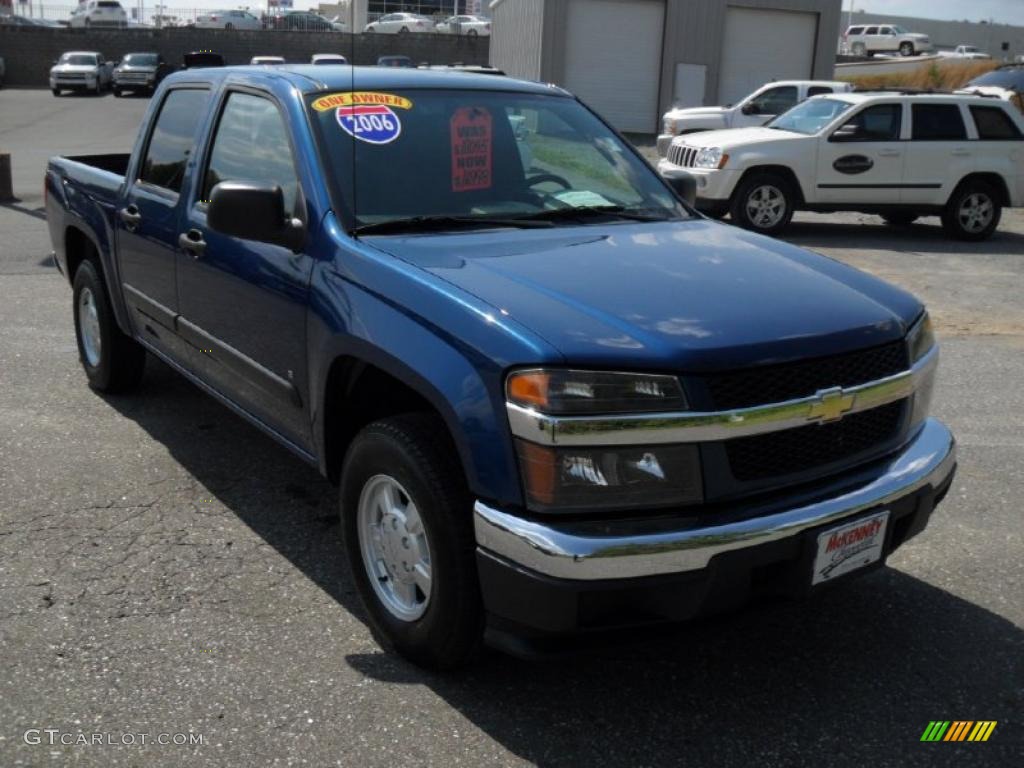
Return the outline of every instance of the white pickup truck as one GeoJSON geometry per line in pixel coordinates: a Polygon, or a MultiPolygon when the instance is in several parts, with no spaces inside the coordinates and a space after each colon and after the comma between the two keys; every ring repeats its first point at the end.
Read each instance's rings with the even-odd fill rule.
{"type": "Polygon", "coordinates": [[[885,92],[836,94],[811,98],[765,126],[676,137],[657,169],[666,178],[686,172],[696,178],[698,208],[714,216],[729,214],[734,224],[772,236],[784,230],[796,209],[824,212],[850,210],[882,215],[891,225],[908,225],[920,216],[939,215],[949,236],[967,240],[982,240],[996,231],[1003,207],[1024,207],[1024,117],[1007,102],[979,96],[885,92]]]}
{"type": "Polygon", "coordinates": [[[762,125],[813,95],[850,91],[853,87],[847,82],[790,80],[769,82],[734,105],[687,108],[673,108],[663,116],[663,132],[658,138],[657,146],[660,157],[665,157],[668,146],[676,136],[704,131],[762,125]]]}
{"type": "Polygon", "coordinates": [[[958,45],[952,52],[939,52],[939,55],[946,58],[950,58],[974,60],[990,60],[992,56],[981,51],[978,47],[971,45],[958,45]]]}

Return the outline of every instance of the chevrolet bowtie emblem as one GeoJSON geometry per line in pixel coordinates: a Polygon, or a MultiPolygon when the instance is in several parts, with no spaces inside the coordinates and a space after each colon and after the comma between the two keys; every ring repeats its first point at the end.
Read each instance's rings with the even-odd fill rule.
{"type": "Polygon", "coordinates": [[[811,403],[807,416],[808,420],[816,420],[822,422],[832,422],[840,419],[853,408],[856,400],[856,395],[845,393],[842,388],[837,388],[822,390],[815,394],[819,401],[811,403]]]}

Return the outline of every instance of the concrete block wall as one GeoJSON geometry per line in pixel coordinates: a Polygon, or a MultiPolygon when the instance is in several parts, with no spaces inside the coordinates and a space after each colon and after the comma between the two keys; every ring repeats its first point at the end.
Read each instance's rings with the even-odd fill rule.
{"type": "Polygon", "coordinates": [[[375,64],[380,55],[408,55],[417,63],[443,64],[458,63],[487,65],[489,56],[489,38],[427,34],[389,35],[302,32],[197,30],[192,28],[121,30],[36,29],[21,27],[0,27],[0,56],[6,61],[6,85],[46,87],[51,63],[67,50],[97,50],[108,59],[116,61],[125,53],[140,51],[157,51],[170,63],[179,65],[185,52],[208,49],[221,53],[229,64],[245,64],[253,55],[282,55],[290,62],[306,63],[314,53],[340,53],[356,64],[375,64]]]}

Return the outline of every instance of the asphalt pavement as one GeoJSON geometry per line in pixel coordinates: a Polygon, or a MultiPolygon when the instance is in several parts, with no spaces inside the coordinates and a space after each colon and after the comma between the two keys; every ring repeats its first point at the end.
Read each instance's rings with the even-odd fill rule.
{"type": "Polygon", "coordinates": [[[18,203],[0,206],[0,736],[0,766],[267,766],[526,765],[849,766],[1022,765],[1024,756],[1024,389],[1024,211],[1011,212],[997,238],[978,246],[948,242],[933,221],[895,232],[867,215],[800,216],[787,239],[891,279],[927,298],[944,343],[934,411],[952,426],[960,442],[960,472],[929,529],[890,559],[889,567],[811,601],[765,604],[641,642],[606,646],[544,662],[524,662],[490,652],[460,676],[429,675],[379,650],[366,628],[337,543],[336,493],[318,474],[160,364],[150,364],[142,391],[130,397],[102,398],[88,390],[76,356],[69,288],[53,268],[41,201],[41,179],[48,155],[129,150],[147,100],[52,96],[46,91],[0,92],[0,152],[12,152],[18,203]],[[997,720],[987,744],[921,744],[921,734],[931,720],[997,720]],[[154,744],[160,734],[203,740],[199,745],[154,744]]]}

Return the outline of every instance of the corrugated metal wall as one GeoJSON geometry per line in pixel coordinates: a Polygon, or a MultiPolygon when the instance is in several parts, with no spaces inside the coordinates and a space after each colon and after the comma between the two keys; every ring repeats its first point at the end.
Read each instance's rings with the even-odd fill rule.
{"type": "Polygon", "coordinates": [[[490,4],[490,13],[492,20],[492,31],[490,57],[492,65],[501,69],[511,76],[531,80],[542,80],[542,67],[545,0],[496,0],[490,4]]]}

